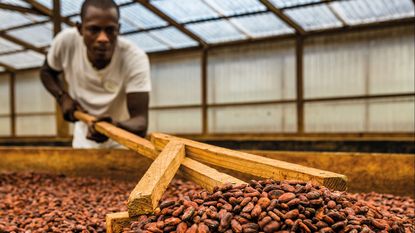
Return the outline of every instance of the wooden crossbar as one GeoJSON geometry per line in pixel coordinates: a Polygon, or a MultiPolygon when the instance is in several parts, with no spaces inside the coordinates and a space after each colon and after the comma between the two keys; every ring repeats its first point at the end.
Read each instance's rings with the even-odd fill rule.
{"type": "Polygon", "coordinates": [[[135,216],[152,213],[157,206],[162,195],[175,175],[185,156],[184,145],[171,140],[164,149],[154,161],[129,196],[128,203],[128,211],[130,216],[135,216]]]}
{"type": "Polygon", "coordinates": [[[326,187],[338,190],[346,190],[347,177],[343,175],[331,172],[290,163],[282,161],[267,158],[247,153],[232,150],[197,142],[160,133],[153,133],[151,136],[151,141],[157,149],[163,149],[167,143],[174,140],[175,141],[180,142],[186,145],[186,156],[187,156],[200,162],[210,164],[253,175],[265,178],[271,178],[279,180],[284,180],[288,179],[309,181],[326,186],[326,187]]]}

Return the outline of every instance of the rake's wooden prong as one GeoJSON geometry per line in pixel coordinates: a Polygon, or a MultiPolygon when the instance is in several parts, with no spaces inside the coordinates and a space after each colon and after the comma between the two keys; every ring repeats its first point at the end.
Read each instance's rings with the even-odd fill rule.
{"type": "Polygon", "coordinates": [[[186,145],[186,156],[201,162],[218,166],[264,178],[271,178],[279,180],[301,180],[314,182],[336,190],[345,190],[347,179],[344,175],[308,167],[282,161],[266,158],[259,156],[237,151],[227,149],[176,137],[159,133],[153,133],[151,136],[151,140],[157,149],[162,149],[169,141],[174,140],[182,143],[186,145]]]}
{"type": "MultiPolygon", "coordinates": [[[[246,183],[229,175],[220,172],[208,166],[189,158],[185,158],[180,168],[180,171],[186,174],[186,178],[192,181],[208,190],[213,190],[214,186],[219,186],[227,182],[238,184],[246,183]]],[[[151,142],[147,140],[106,122],[99,122],[95,124],[95,129],[99,132],[105,135],[124,146],[150,159],[155,160],[159,153],[151,142]]],[[[86,113],[75,111],[75,117],[87,124],[91,124],[96,118],[86,113]]]]}
{"type": "Polygon", "coordinates": [[[106,232],[109,233],[119,233],[123,232],[123,228],[128,227],[129,227],[132,221],[132,218],[130,218],[128,213],[126,210],[125,212],[121,212],[111,213],[106,215],[106,232]]]}
{"type": "Polygon", "coordinates": [[[172,141],[165,146],[163,150],[154,161],[131,193],[128,200],[128,210],[129,216],[139,216],[137,215],[152,213],[155,208],[157,207],[158,203],[169,184],[179,168],[185,156],[183,144],[172,141]]]}
{"type": "Polygon", "coordinates": [[[213,168],[189,158],[185,158],[182,163],[180,170],[182,175],[187,178],[193,181],[197,184],[209,191],[213,191],[214,186],[220,186],[226,183],[239,184],[244,184],[245,182],[241,180],[227,174],[220,172],[213,168]]]}

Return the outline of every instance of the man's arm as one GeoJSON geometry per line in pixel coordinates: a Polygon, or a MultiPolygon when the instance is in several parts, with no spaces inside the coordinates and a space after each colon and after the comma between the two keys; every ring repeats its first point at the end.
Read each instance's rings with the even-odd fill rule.
{"type": "Polygon", "coordinates": [[[46,60],[40,71],[41,80],[46,89],[53,95],[60,106],[63,113],[64,119],[71,122],[75,122],[76,120],[73,114],[75,110],[83,110],[77,102],[73,100],[65,90],[58,77],[61,72],[55,70],[51,68],[48,64],[46,60]]]}
{"type": "Polygon", "coordinates": [[[130,119],[117,123],[117,126],[142,137],[146,136],[148,125],[148,120],[149,92],[134,92],[130,93],[127,93],[127,105],[130,116],[130,119]]]}
{"type": "Polygon", "coordinates": [[[40,70],[40,74],[41,80],[46,89],[56,98],[54,99],[59,99],[63,94],[65,92],[64,89],[60,83],[58,76],[61,72],[55,70],[51,68],[48,64],[46,58],[45,61],[43,65],[40,70]]]}
{"type": "Polygon", "coordinates": [[[96,130],[94,125],[96,122],[105,121],[110,122],[116,126],[139,136],[144,137],[146,136],[148,125],[148,114],[149,96],[149,92],[134,92],[130,93],[127,93],[127,107],[130,115],[129,119],[121,122],[117,122],[113,120],[108,116],[98,116],[94,124],[89,125],[87,139],[92,140],[99,143],[102,143],[108,140],[108,137],[100,133],[96,130]]]}

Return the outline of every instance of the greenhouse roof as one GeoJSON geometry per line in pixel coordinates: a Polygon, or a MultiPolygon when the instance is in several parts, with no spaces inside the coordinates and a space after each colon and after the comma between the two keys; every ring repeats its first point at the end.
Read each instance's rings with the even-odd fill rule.
{"type": "MultiPolygon", "coordinates": [[[[149,53],[183,49],[196,47],[201,48],[207,48],[225,44],[276,38],[288,35],[301,36],[328,31],[338,31],[366,25],[372,25],[384,23],[414,22],[414,1],[408,0],[254,0],[114,0],[120,7],[121,35],[135,43],[149,53]]],[[[54,28],[53,13],[53,0],[0,0],[0,71],[38,67],[43,63],[44,56],[52,40],[54,28]]],[[[60,0],[60,20],[62,29],[74,26],[76,22],[80,21],[79,12],[83,0],[60,0]]]]}

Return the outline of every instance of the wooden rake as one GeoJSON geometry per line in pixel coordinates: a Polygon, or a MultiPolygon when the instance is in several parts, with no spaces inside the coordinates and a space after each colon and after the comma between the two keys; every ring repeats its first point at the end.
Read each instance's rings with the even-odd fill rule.
{"type": "MultiPolygon", "coordinates": [[[[99,122],[94,125],[96,130],[122,145],[154,161],[131,193],[128,200],[128,211],[106,214],[107,233],[120,233],[124,227],[128,227],[134,217],[144,214],[149,214],[153,212],[167,187],[177,172],[181,175],[210,191],[215,187],[226,183],[241,184],[246,182],[221,172],[205,164],[209,164],[219,167],[264,178],[270,178],[278,180],[299,180],[308,181],[325,186],[332,189],[341,190],[346,190],[347,177],[343,175],[295,164],[267,158],[247,153],[231,150],[160,133],[151,134],[151,142],[134,134],[119,128],[107,122],[99,122]]],[[[74,117],[88,124],[92,124],[96,117],[77,111],[74,117]]]]}

